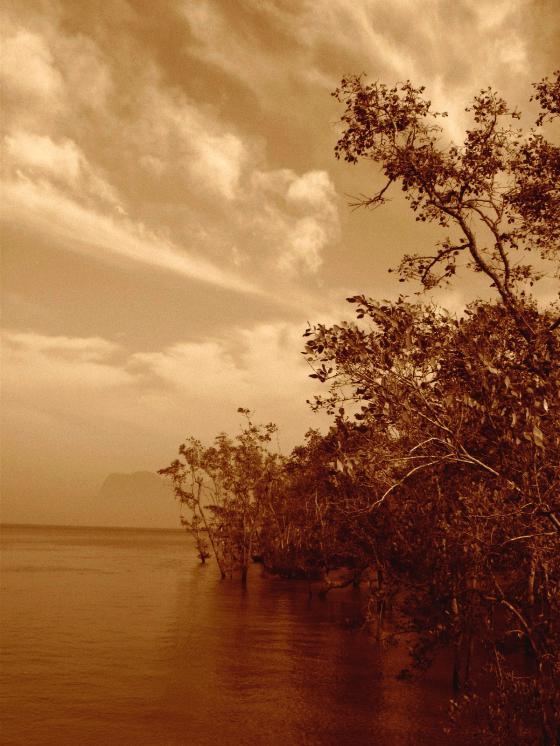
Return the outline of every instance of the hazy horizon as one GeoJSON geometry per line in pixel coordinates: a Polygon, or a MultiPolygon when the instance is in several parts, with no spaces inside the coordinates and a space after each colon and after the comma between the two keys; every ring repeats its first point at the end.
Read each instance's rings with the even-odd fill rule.
{"type": "Polygon", "coordinates": [[[105,525],[63,524],[54,524],[47,523],[43,524],[29,523],[19,523],[7,522],[1,521],[0,528],[15,528],[22,527],[31,529],[36,528],[40,529],[45,528],[68,529],[102,530],[129,531],[168,531],[184,533],[184,529],[179,527],[143,526],[144,527],[136,526],[105,525]]]}

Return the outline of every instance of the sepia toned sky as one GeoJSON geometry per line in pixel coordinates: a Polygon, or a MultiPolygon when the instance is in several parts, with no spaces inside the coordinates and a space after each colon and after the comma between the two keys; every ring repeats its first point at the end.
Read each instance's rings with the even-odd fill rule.
{"type": "MultiPolygon", "coordinates": [[[[93,498],[108,473],[156,469],[169,463],[186,434],[209,438],[221,430],[236,430],[238,405],[256,410],[256,420],[278,422],[282,449],[287,450],[316,422],[304,401],[315,391],[300,353],[306,321],[335,321],[346,313],[344,297],[357,292],[392,298],[404,289],[387,272],[404,252],[431,245],[438,233],[417,225],[397,196],[386,208],[375,212],[349,210],[349,195],[370,191],[380,180],[374,167],[339,164],[333,156],[341,110],[330,94],[344,74],[363,72],[388,83],[406,79],[425,85],[435,107],[449,111],[446,136],[459,139],[467,122],[463,108],[480,87],[495,85],[510,101],[522,105],[531,93],[530,85],[558,67],[560,8],[554,0],[155,0],[8,0],[4,7],[1,71],[3,93],[2,274],[2,362],[3,520],[43,523],[111,523],[110,513],[97,513],[93,498]]],[[[438,300],[456,310],[479,288],[459,284],[439,294],[438,300]]]]}

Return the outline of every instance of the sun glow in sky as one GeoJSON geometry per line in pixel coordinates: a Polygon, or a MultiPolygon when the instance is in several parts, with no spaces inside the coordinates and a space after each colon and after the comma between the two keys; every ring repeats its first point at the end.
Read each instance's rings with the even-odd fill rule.
{"type": "MultiPolygon", "coordinates": [[[[341,108],[330,95],[343,75],[362,72],[388,83],[406,79],[425,86],[436,108],[448,110],[447,136],[459,138],[466,124],[464,105],[482,87],[493,84],[512,103],[523,104],[531,94],[531,84],[556,69],[560,13],[556,3],[537,0],[287,0],[105,0],[13,0],[5,4],[1,58],[3,109],[2,247],[3,251],[3,520],[55,523],[99,523],[92,498],[108,473],[158,469],[168,463],[186,434],[208,439],[221,430],[236,431],[238,405],[255,409],[257,421],[277,421],[284,451],[318,423],[305,402],[316,390],[300,353],[307,321],[334,321],[346,315],[344,296],[357,293],[393,298],[404,289],[387,271],[405,253],[431,245],[438,234],[417,225],[398,196],[380,212],[350,211],[348,195],[371,191],[381,180],[375,167],[340,164],[333,157],[341,108]]],[[[459,284],[439,295],[440,302],[460,310],[473,289],[459,284]]]]}

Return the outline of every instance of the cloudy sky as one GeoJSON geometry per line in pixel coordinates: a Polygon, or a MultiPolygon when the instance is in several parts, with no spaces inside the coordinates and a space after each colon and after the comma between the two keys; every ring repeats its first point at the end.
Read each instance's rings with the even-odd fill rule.
{"type": "MultiPolygon", "coordinates": [[[[494,84],[510,101],[522,104],[530,94],[530,85],[555,69],[560,14],[552,0],[81,0],[7,0],[0,74],[4,91],[2,217],[3,277],[3,520],[56,523],[94,523],[111,519],[95,513],[91,499],[108,473],[153,470],[169,463],[187,433],[208,439],[221,430],[236,430],[238,405],[255,409],[258,420],[279,422],[283,450],[289,449],[315,421],[304,401],[314,392],[300,352],[306,322],[336,320],[346,313],[343,297],[358,292],[393,298],[401,289],[387,272],[404,252],[431,245],[436,234],[416,224],[398,198],[380,212],[350,211],[347,196],[372,189],[379,181],[374,167],[341,165],[332,157],[341,110],[330,94],[344,74],[363,72],[387,83],[408,79],[425,85],[437,108],[449,110],[448,135],[459,138],[465,124],[464,104],[481,87],[494,84]]],[[[473,289],[459,284],[438,298],[452,308],[460,308],[473,289]]]]}

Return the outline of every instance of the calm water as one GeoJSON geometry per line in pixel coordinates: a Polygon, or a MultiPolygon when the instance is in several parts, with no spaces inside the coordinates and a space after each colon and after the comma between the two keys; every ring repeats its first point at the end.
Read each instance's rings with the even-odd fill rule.
{"type": "Polygon", "coordinates": [[[235,581],[220,582],[212,566],[199,567],[184,532],[44,527],[2,527],[2,641],[1,690],[2,744],[31,746],[126,745],[251,746],[361,745],[444,744],[436,719],[441,695],[435,684],[399,683],[393,678],[404,660],[400,651],[380,652],[369,636],[342,628],[340,620],[355,617],[360,592],[334,594],[326,601],[308,597],[306,585],[262,577],[256,566],[245,593],[235,581]]]}

